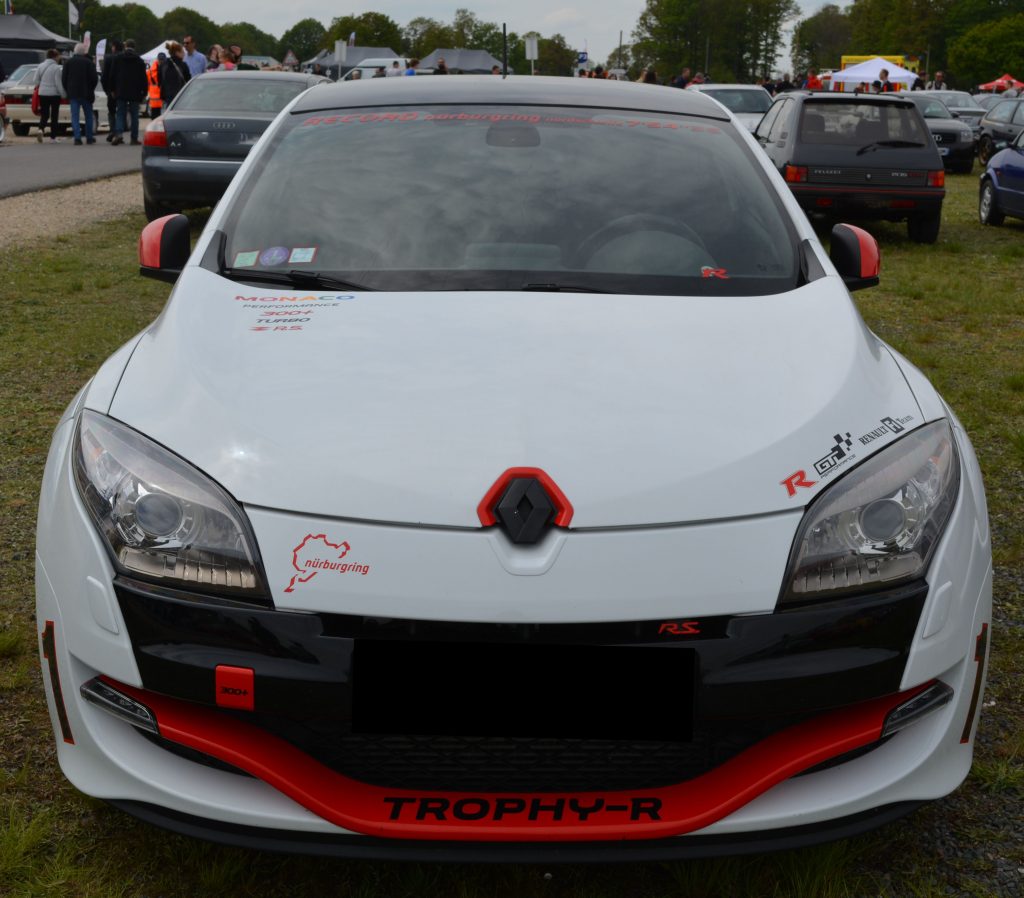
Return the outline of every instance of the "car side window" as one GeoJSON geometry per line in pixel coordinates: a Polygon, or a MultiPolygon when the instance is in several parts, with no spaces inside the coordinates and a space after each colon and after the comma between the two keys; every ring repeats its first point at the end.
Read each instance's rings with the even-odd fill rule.
{"type": "Polygon", "coordinates": [[[778,116],[781,109],[785,104],[786,100],[779,100],[767,111],[758,126],[755,132],[755,136],[759,139],[766,140],[773,124],[778,116]]]}
{"type": "Polygon", "coordinates": [[[768,138],[769,142],[775,143],[783,139],[788,135],[789,125],[792,109],[794,105],[792,101],[787,99],[782,102],[779,114],[772,125],[768,138]]]}
{"type": "Polygon", "coordinates": [[[993,108],[988,117],[990,121],[1001,123],[1009,122],[1013,114],[1015,104],[1007,102],[1002,102],[993,108]]]}
{"type": "Polygon", "coordinates": [[[1017,104],[1013,119],[1013,124],[1024,124],[1024,103],[1017,104]]]}

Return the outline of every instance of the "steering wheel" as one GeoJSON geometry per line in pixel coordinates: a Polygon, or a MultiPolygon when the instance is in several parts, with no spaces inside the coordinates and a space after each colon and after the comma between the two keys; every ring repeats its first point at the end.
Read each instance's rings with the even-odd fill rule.
{"type": "Polygon", "coordinates": [[[710,256],[702,239],[690,226],[681,221],[650,213],[631,213],[611,220],[583,240],[577,248],[573,258],[573,268],[584,269],[592,256],[606,244],[620,237],[637,232],[652,231],[673,234],[690,242],[710,256]]]}

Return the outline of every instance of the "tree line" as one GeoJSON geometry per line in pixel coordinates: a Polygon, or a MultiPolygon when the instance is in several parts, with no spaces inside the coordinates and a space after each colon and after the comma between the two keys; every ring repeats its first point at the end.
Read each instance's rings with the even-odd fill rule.
{"type": "Polygon", "coordinates": [[[839,68],[841,56],[845,54],[909,55],[918,57],[921,67],[930,73],[941,69],[954,87],[966,89],[991,80],[1007,72],[1019,77],[1024,73],[1024,0],[857,0],[850,6],[827,5],[815,14],[797,23],[792,44],[792,59],[795,70],[839,68]]]}
{"type": "MultiPolygon", "coordinates": [[[[180,39],[187,34],[194,36],[197,47],[204,50],[214,44],[241,46],[246,54],[273,56],[281,61],[290,49],[302,61],[313,57],[321,49],[333,49],[336,40],[346,40],[353,31],[359,46],[389,47],[406,58],[425,56],[436,48],[462,48],[485,49],[501,60],[503,41],[501,24],[483,21],[467,9],[457,9],[451,23],[417,16],[404,27],[383,13],[373,12],[335,17],[327,26],[314,18],[303,18],[278,38],[247,22],[218,23],[191,8],[179,6],[158,17],[147,6],[137,3],[105,4],[96,0],[72,0],[80,18],[73,37],[91,31],[94,42],[104,38],[133,38],[143,52],[165,39],[180,39]]],[[[535,68],[543,74],[569,75],[577,55],[560,33],[545,37],[533,31],[523,35],[508,33],[509,63],[516,72],[530,71],[522,38],[528,36],[540,37],[535,68]]],[[[44,26],[61,35],[68,33],[68,0],[16,0],[17,12],[31,15],[44,26]]]]}

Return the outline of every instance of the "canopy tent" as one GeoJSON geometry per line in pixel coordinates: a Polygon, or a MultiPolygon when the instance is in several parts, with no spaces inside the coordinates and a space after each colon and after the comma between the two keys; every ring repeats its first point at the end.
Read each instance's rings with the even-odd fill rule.
{"type": "Polygon", "coordinates": [[[1009,89],[1024,90],[1024,83],[1018,80],[1009,74],[1004,74],[1003,76],[987,83],[978,86],[980,90],[993,92],[1002,91],[1009,89]]]}
{"type": "Polygon", "coordinates": [[[880,79],[880,72],[884,69],[888,71],[889,81],[910,85],[917,79],[918,74],[880,57],[871,59],[832,73],[831,78],[831,84],[842,83],[870,83],[880,79]]]}
{"type": "Polygon", "coordinates": [[[453,49],[436,49],[420,62],[420,69],[436,69],[439,60],[443,58],[447,69],[451,72],[471,74],[489,74],[495,65],[501,67],[501,62],[485,50],[453,49]]]}
{"type": "Polygon", "coordinates": [[[302,63],[303,67],[318,65],[324,70],[333,69],[338,76],[359,65],[363,60],[373,58],[391,58],[400,57],[390,47],[347,46],[344,60],[340,64],[341,73],[337,72],[339,64],[334,54],[322,49],[315,57],[302,63]]]}
{"type": "Polygon", "coordinates": [[[162,42],[148,52],[141,54],[142,58],[148,65],[158,58],[159,53],[164,53],[166,57],[170,55],[165,45],[172,39],[169,39],[162,42]]]}
{"type": "Polygon", "coordinates": [[[63,37],[45,28],[29,15],[19,14],[11,15],[0,15],[0,47],[9,48],[24,48],[47,49],[55,47],[64,50],[73,50],[76,40],[63,37]]]}

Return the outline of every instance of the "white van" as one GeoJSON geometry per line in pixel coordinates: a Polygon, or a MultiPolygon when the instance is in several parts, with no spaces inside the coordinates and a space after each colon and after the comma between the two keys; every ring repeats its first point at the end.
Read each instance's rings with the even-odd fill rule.
{"type": "Polygon", "coordinates": [[[382,57],[380,58],[367,58],[361,61],[353,68],[348,71],[340,80],[345,81],[353,80],[354,74],[357,71],[361,72],[359,77],[363,79],[372,78],[379,67],[384,67],[385,71],[391,69],[394,62],[398,61],[400,70],[404,73],[407,67],[406,59],[399,57],[382,57]]]}

